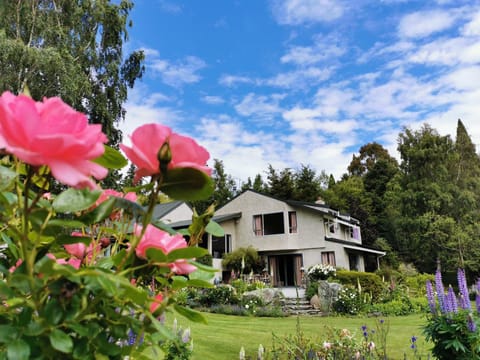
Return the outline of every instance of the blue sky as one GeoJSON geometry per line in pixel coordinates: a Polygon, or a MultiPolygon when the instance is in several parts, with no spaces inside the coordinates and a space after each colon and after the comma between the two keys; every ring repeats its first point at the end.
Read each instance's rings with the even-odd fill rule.
{"type": "Polygon", "coordinates": [[[457,119],[461,118],[475,143],[480,144],[480,1],[446,0],[270,0],[136,0],[131,15],[133,22],[126,50],[144,49],[146,56],[146,73],[129,94],[126,121],[121,127],[127,135],[143,123],[157,122],[170,126],[176,132],[191,136],[208,149],[212,158],[223,160],[226,172],[240,182],[259,173],[264,177],[269,164],[280,170],[287,167],[297,169],[302,164],[312,166],[319,174],[323,169],[337,179],[345,172],[352,158],[362,145],[376,141],[386,147],[392,156],[398,157],[396,147],[398,135],[405,126],[415,130],[426,122],[443,134],[451,134],[454,139],[457,119]]]}

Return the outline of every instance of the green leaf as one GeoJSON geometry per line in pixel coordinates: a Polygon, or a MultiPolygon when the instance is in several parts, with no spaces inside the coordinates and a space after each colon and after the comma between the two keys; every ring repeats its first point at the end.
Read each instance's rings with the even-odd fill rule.
{"type": "Polygon", "coordinates": [[[103,154],[99,157],[93,160],[92,161],[106,168],[111,169],[120,169],[126,166],[128,162],[124,156],[117,150],[109,146],[104,145],[105,150],[103,154]]]}
{"type": "Polygon", "coordinates": [[[109,217],[112,212],[114,208],[115,201],[115,197],[110,197],[105,201],[91,211],[81,216],[80,219],[83,222],[88,225],[100,222],[109,217]]]}
{"type": "Polygon", "coordinates": [[[92,240],[92,238],[87,236],[74,236],[66,234],[60,234],[56,239],[56,243],[60,245],[80,243],[81,242],[87,245],[89,245],[92,240]]]}
{"type": "Polygon", "coordinates": [[[9,251],[10,251],[15,259],[18,259],[19,257],[18,252],[18,248],[14,242],[3,232],[0,232],[0,236],[1,238],[8,246],[9,251]]]}
{"type": "Polygon", "coordinates": [[[102,192],[98,190],[83,189],[81,190],[70,188],[56,197],[53,203],[53,207],[57,212],[64,213],[81,211],[87,209],[93,205],[99,197],[102,192]]]}
{"type": "Polygon", "coordinates": [[[7,356],[9,360],[25,360],[29,359],[30,355],[30,347],[28,343],[21,339],[17,339],[13,341],[8,343],[7,350],[7,356]]]}
{"type": "Polygon", "coordinates": [[[73,342],[71,338],[67,334],[62,331],[58,329],[53,329],[50,335],[50,342],[52,346],[52,347],[61,352],[66,353],[71,353],[73,349],[73,342]]]}
{"type": "Polygon", "coordinates": [[[6,343],[10,342],[13,337],[15,337],[15,328],[10,325],[0,325],[0,343],[6,343]]]}
{"type": "Polygon", "coordinates": [[[201,257],[207,254],[208,254],[208,250],[200,247],[184,247],[186,248],[176,249],[172,251],[168,254],[168,262],[172,262],[178,259],[191,259],[201,257]]]}
{"type": "MultiPolygon", "coordinates": [[[[170,234],[170,235],[174,235],[178,233],[178,231],[177,231],[171,227],[160,220],[155,221],[151,222],[151,226],[152,225],[157,228],[170,234]]],[[[187,235],[189,235],[188,232],[187,235]]]]}
{"type": "Polygon", "coordinates": [[[155,248],[150,248],[146,250],[146,252],[147,258],[156,262],[167,262],[167,257],[163,252],[162,250],[155,248]]]}
{"type": "Polygon", "coordinates": [[[212,220],[207,224],[206,228],[205,226],[205,231],[212,235],[217,237],[221,237],[225,235],[224,230],[219,224],[212,220]]]}
{"type": "Polygon", "coordinates": [[[141,205],[137,203],[124,198],[116,197],[114,197],[115,201],[115,203],[114,207],[122,209],[136,218],[137,217],[145,215],[145,210],[141,205]]]}
{"type": "Polygon", "coordinates": [[[58,324],[61,320],[63,316],[62,308],[61,306],[56,299],[52,299],[44,308],[44,313],[43,315],[45,319],[49,324],[54,325],[58,324]]]}
{"type": "Polygon", "coordinates": [[[49,221],[48,220],[47,227],[50,226],[65,228],[71,228],[78,229],[84,227],[85,224],[82,222],[77,220],[61,219],[53,219],[49,221]]]}
{"type": "Polygon", "coordinates": [[[2,166],[0,166],[0,191],[3,191],[11,189],[17,175],[15,171],[14,171],[9,168],[2,166]]]}
{"type": "Polygon", "coordinates": [[[207,321],[205,317],[200,313],[189,308],[184,307],[177,304],[174,304],[174,309],[180,314],[186,318],[194,322],[207,324],[207,321]]]}
{"type": "Polygon", "coordinates": [[[170,197],[179,200],[185,200],[189,201],[206,199],[214,192],[214,182],[208,175],[201,171],[193,168],[175,168],[177,169],[172,169],[167,172],[163,183],[160,190],[170,197]]]}

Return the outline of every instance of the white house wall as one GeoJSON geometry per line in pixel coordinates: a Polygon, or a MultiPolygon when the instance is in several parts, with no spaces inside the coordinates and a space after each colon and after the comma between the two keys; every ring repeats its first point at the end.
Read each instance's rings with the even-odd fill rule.
{"type": "Polygon", "coordinates": [[[193,212],[191,208],[185,203],[182,203],[177,207],[161,218],[162,221],[166,223],[172,223],[180,221],[189,220],[193,219],[192,218],[193,212]]]}
{"type": "MultiPolygon", "coordinates": [[[[232,249],[251,246],[261,252],[274,253],[284,252],[303,254],[303,263],[305,268],[322,262],[321,253],[325,251],[335,251],[336,266],[348,269],[349,265],[347,253],[341,244],[325,241],[325,232],[324,219],[321,213],[308,210],[298,207],[293,207],[284,202],[253,192],[247,191],[239,196],[217,211],[215,215],[224,215],[237,212],[243,213],[239,219],[230,220],[221,224],[226,234],[232,234],[232,249]],[[284,217],[285,233],[279,234],[256,236],[253,230],[253,219],[254,215],[274,213],[282,212],[284,217]],[[288,222],[288,211],[295,211],[297,215],[297,233],[289,233],[288,222]]],[[[346,231],[341,227],[343,235],[346,231]]]]}

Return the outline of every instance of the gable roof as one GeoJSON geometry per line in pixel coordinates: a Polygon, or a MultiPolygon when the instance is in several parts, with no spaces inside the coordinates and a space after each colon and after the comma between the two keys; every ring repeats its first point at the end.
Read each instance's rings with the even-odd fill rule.
{"type": "MultiPolygon", "coordinates": [[[[219,215],[213,216],[212,220],[218,223],[221,223],[228,220],[240,218],[242,215],[241,211],[236,213],[227,214],[223,215],[219,215]]],[[[188,227],[192,222],[192,220],[182,220],[184,221],[179,221],[169,224],[169,226],[176,229],[188,227]]]]}
{"type": "Polygon", "coordinates": [[[355,224],[359,225],[360,221],[352,217],[346,213],[341,213],[341,212],[331,208],[324,204],[293,200],[283,200],[270,195],[259,192],[251,189],[248,189],[233,197],[227,204],[231,202],[240,196],[247,192],[249,192],[272,199],[278,201],[283,202],[293,207],[301,208],[321,213],[332,216],[344,221],[349,224],[355,224]]]}
{"type": "Polygon", "coordinates": [[[173,202],[163,203],[155,205],[152,216],[155,219],[159,219],[165,216],[181,205],[185,204],[190,207],[190,206],[183,201],[171,201],[173,202]]]}

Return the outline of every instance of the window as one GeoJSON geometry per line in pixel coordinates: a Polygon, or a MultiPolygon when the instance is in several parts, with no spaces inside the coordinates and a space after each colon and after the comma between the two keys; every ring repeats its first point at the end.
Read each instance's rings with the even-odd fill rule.
{"type": "Polygon", "coordinates": [[[297,220],[296,213],[295,211],[291,211],[288,213],[289,225],[289,233],[297,233],[297,220]]]}
{"type": "Polygon", "coordinates": [[[335,254],[332,250],[332,252],[322,252],[321,256],[322,260],[322,264],[336,266],[335,258],[335,254]]]}
{"type": "Polygon", "coordinates": [[[253,220],[253,231],[256,236],[268,235],[277,234],[281,234],[285,233],[284,217],[282,212],[278,212],[280,213],[275,213],[259,215],[254,215],[253,220]]]}
{"type": "Polygon", "coordinates": [[[355,226],[353,227],[349,227],[350,231],[350,237],[357,240],[360,240],[360,231],[359,227],[355,226]]]}
{"type": "Polygon", "coordinates": [[[222,258],[223,254],[231,252],[231,235],[229,234],[224,235],[226,236],[220,237],[212,236],[212,254],[214,258],[218,259],[222,258]]]}
{"type": "Polygon", "coordinates": [[[332,234],[336,233],[338,229],[338,223],[331,219],[329,219],[325,221],[326,229],[326,231],[332,234]]]}

